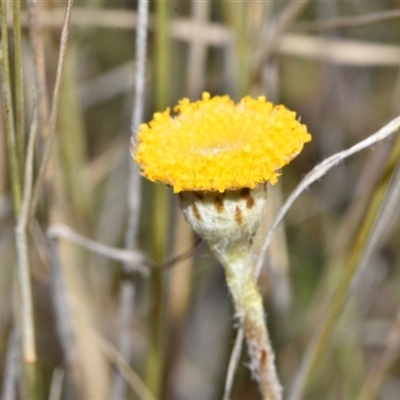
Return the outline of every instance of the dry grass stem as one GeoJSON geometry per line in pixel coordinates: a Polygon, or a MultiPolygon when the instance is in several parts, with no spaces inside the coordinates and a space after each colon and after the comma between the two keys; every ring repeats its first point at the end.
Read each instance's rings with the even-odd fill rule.
{"type": "Polygon", "coordinates": [[[388,11],[383,11],[371,13],[363,15],[346,17],[332,18],[326,20],[322,20],[297,23],[290,27],[290,31],[315,32],[343,28],[349,28],[395,19],[400,18],[400,10],[390,10],[388,11]]]}
{"type": "Polygon", "coordinates": [[[128,271],[134,271],[147,276],[149,275],[149,268],[144,265],[149,263],[145,255],[137,250],[129,250],[113,248],[84,237],[65,225],[59,224],[54,224],[49,227],[47,231],[47,235],[49,239],[64,238],[103,256],[127,264],[128,271]]]}
{"type": "Polygon", "coordinates": [[[16,136],[19,163],[21,172],[23,170],[25,147],[25,124],[24,101],[23,73],[22,64],[21,26],[20,15],[20,6],[21,8],[20,0],[13,0],[13,26],[14,48],[14,61],[15,83],[15,102],[16,136]]]}
{"type": "MultiPolygon", "coordinates": [[[[137,25],[136,12],[128,10],[98,9],[92,9],[77,8],[74,13],[74,17],[72,21],[73,25],[88,27],[92,26],[94,27],[114,29],[135,29],[137,25]]],[[[224,46],[232,41],[233,35],[230,29],[219,23],[209,21],[205,29],[202,30],[201,40],[211,45],[214,46],[224,46]]],[[[169,29],[171,37],[177,40],[186,41],[190,38],[197,36],[195,31],[193,31],[191,19],[182,17],[172,19],[169,29]]],[[[40,22],[42,26],[58,28],[63,21],[64,9],[51,9],[42,10],[40,14],[40,22]]],[[[149,15],[148,29],[155,30],[154,16],[149,15]]],[[[26,20],[22,14],[22,24],[24,25],[26,20]]]]}
{"type": "Polygon", "coordinates": [[[240,327],[237,332],[235,341],[234,346],[231,353],[226,376],[224,389],[223,400],[229,400],[233,385],[235,375],[241,355],[243,342],[244,338],[244,331],[242,327],[240,327]]]}
{"type": "Polygon", "coordinates": [[[282,55],[295,56],[319,60],[342,65],[355,66],[400,66],[400,50],[399,46],[386,44],[379,44],[354,40],[344,39],[333,39],[301,34],[285,34],[277,38],[276,47],[276,52],[282,55]]]}
{"type": "Polygon", "coordinates": [[[34,150],[37,131],[37,115],[35,111],[33,119],[30,129],[25,166],[24,184],[22,204],[15,231],[17,258],[18,283],[20,299],[20,303],[19,318],[21,318],[21,330],[20,334],[22,343],[22,355],[24,363],[25,387],[25,395],[36,397],[39,391],[36,371],[37,365],[36,340],[34,320],[33,296],[32,291],[27,232],[28,221],[32,190],[34,150]]]}
{"type": "Polygon", "coordinates": [[[148,12],[149,4],[147,0],[139,0],[138,18],[138,22],[136,34],[136,42],[135,63],[136,61],[134,76],[134,92],[131,128],[131,133],[132,141],[136,139],[137,130],[143,119],[143,115],[145,96],[146,61],[147,53],[148,20],[149,17],[148,12]]]}
{"type": "Polygon", "coordinates": [[[17,232],[22,233],[27,229],[29,222],[29,213],[32,197],[33,176],[34,162],[35,143],[38,130],[38,120],[37,111],[35,108],[28,138],[27,154],[26,158],[24,176],[24,182],[22,203],[16,229],[17,229],[17,232]]]}
{"type": "Polygon", "coordinates": [[[259,275],[265,259],[267,251],[277,228],[292,205],[295,201],[304,191],[308,189],[310,185],[319,179],[332,169],[335,166],[350,156],[370,147],[379,142],[385,139],[398,130],[400,126],[400,116],[391,121],[375,133],[346,150],[342,151],[331,156],[315,166],[302,180],[294,190],[285,202],[278,213],[264,241],[256,267],[256,275],[259,275]]]}
{"type": "Polygon", "coordinates": [[[21,187],[22,177],[20,169],[20,163],[18,157],[19,154],[14,121],[14,117],[12,93],[9,56],[7,17],[7,0],[1,0],[0,8],[1,6],[1,52],[0,56],[1,66],[1,73],[2,77],[1,82],[5,120],[6,140],[7,144],[8,160],[11,178],[11,184],[13,196],[14,212],[17,217],[18,216],[21,202],[21,187]]]}
{"type": "Polygon", "coordinates": [[[22,344],[22,355],[24,363],[24,370],[26,378],[26,394],[30,396],[36,396],[38,391],[36,373],[35,371],[37,359],[35,337],[33,298],[32,291],[27,232],[29,207],[30,207],[32,189],[33,173],[33,165],[35,142],[37,131],[37,116],[35,112],[31,126],[28,143],[27,154],[25,165],[25,170],[23,196],[20,212],[15,230],[15,234],[17,254],[17,263],[20,304],[21,332],[20,332],[22,344]]]}
{"type": "MultiPolygon", "coordinates": [[[[51,157],[54,142],[58,111],[60,91],[64,68],[68,39],[73,4],[73,0],[68,0],[61,32],[60,43],[60,48],[57,67],[56,77],[53,94],[49,119],[44,120],[39,127],[47,127],[46,129],[47,133],[45,137],[45,146],[38,174],[33,193],[30,215],[32,217],[35,213],[40,200],[45,182],[47,167],[51,157]]],[[[41,106],[39,109],[39,116],[42,118],[46,118],[45,94],[38,96],[41,106]]],[[[37,49],[37,53],[38,62],[42,63],[42,55],[38,52],[41,48],[42,44],[38,44],[37,49]]],[[[45,90],[46,86],[42,83],[39,87],[41,91],[45,90]]],[[[33,32],[32,35],[37,36],[37,32],[33,32]]]]}
{"type": "Polygon", "coordinates": [[[39,19],[42,12],[40,8],[40,3],[36,0],[28,0],[27,3],[28,22],[32,46],[33,50],[34,66],[35,92],[35,99],[36,107],[38,110],[38,119],[39,131],[42,137],[46,139],[48,135],[48,116],[49,112],[47,88],[45,58],[44,41],[41,23],[40,23],[39,19]]]}
{"type": "Polygon", "coordinates": [[[348,290],[347,297],[344,303],[344,306],[349,298],[353,296],[356,289],[360,285],[360,280],[374,254],[385,241],[392,231],[393,225],[397,221],[400,201],[400,167],[398,165],[394,173],[384,199],[380,206],[378,214],[369,234],[368,240],[360,260],[359,260],[357,269],[353,276],[351,284],[348,290]]]}
{"type": "MultiPolygon", "coordinates": [[[[138,17],[136,33],[136,42],[134,72],[134,87],[133,106],[131,120],[131,136],[132,144],[136,139],[137,130],[143,118],[143,114],[145,98],[145,88],[147,45],[149,4],[148,0],[140,0],[138,3],[138,17]]],[[[131,351],[131,327],[133,320],[133,307],[136,293],[135,282],[125,280],[122,284],[120,291],[119,305],[117,327],[118,331],[117,342],[118,350],[129,363],[131,351]]],[[[141,178],[139,175],[137,166],[130,157],[129,166],[130,166],[128,188],[128,222],[125,235],[125,247],[129,250],[135,251],[137,248],[138,232],[141,203],[141,178]]],[[[124,398],[126,394],[126,386],[122,370],[118,369],[114,376],[112,394],[114,398],[124,398]]],[[[123,267],[125,271],[129,271],[130,267],[125,263],[123,267]]]]}
{"type": "Polygon", "coordinates": [[[21,309],[22,329],[21,333],[23,346],[22,345],[24,362],[28,364],[32,364],[36,363],[36,351],[32,291],[30,277],[29,257],[27,237],[27,229],[32,190],[33,170],[33,164],[35,140],[38,126],[36,113],[35,112],[30,131],[25,168],[25,173],[23,197],[20,213],[15,231],[17,252],[18,275],[21,303],[21,309]]]}
{"type": "Polygon", "coordinates": [[[95,342],[100,349],[112,363],[120,372],[122,377],[124,378],[131,388],[136,394],[140,400],[155,400],[155,398],[138,375],[129,365],[126,360],[126,356],[119,352],[119,351],[114,345],[104,338],[93,328],[85,314],[80,310],[78,305],[74,304],[74,309],[76,309],[76,314],[88,329],[88,331],[95,342]]]}

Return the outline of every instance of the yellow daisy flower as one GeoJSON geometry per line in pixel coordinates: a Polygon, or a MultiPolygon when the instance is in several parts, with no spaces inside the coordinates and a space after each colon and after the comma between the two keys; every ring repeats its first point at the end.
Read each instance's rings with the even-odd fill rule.
{"type": "Polygon", "coordinates": [[[237,105],[227,96],[211,97],[209,93],[203,93],[202,99],[195,103],[183,98],[174,109],[176,115],[171,116],[170,108],[161,113],[155,113],[153,120],[140,126],[133,153],[143,175],[152,181],[159,181],[171,185],[175,192],[179,192],[179,204],[186,219],[198,235],[207,241],[212,251],[225,269],[227,282],[235,305],[236,313],[245,332],[251,361],[250,366],[258,382],[263,398],[280,399],[282,390],[276,372],[273,353],[266,326],[262,297],[256,282],[254,272],[253,238],[264,215],[267,198],[267,182],[276,183],[280,169],[301,151],[305,142],[312,140],[307,128],[296,119],[296,114],[281,105],[275,106],[263,97],[254,98],[246,96],[237,105]]]}
{"type": "Polygon", "coordinates": [[[174,109],[177,115],[171,116],[170,109],[154,115],[153,120],[140,126],[138,136],[139,143],[134,145],[134,156],[141,169],[142,174],[150,180],[162,182],[172,186],[175,192],[186,191],[223,191],[244,188],[253,188],[263,182],[269,181],[273,184],[277,182],[279,170],[302,150],[303,144],[311,140],[311,135],[307,132],[307,128],[296,119],[296,114],[281,105],[275,106],[262,96],[254,99],[247,95],[237,105],[227,96],[219,96],[211,97],[209,93],[203,93],[201,100],[191,102],[186,98],[182,99],[174,109]]]}

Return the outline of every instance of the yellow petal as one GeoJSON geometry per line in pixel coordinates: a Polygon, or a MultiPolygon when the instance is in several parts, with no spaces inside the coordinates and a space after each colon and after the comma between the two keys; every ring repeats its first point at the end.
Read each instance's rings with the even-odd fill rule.
{"type": "Polygon", "coordinates": [[[281,105],[275,106],[262,96],[255,99],[248,96],[244,98],[236,105],[228,96],[218,96],[212,97],[207,93],[203,93],[202,99],[192,103],[187,99],[182,99],[174,109],[176,116],[171,116],[170,109],[154,114],[153,120],[140,126],[138,136],[139,143],[133,151],[136,162],[140,165],[142,174],[152,181],[160,181],[172,186],[175,192],[187,190],[220,191],[245,187],[254,188],[257,184],[267,181],[275,184],[279,175],[278,170],[288,163],[302,150],[303,144],[311,140],[311,136],[307,131],[307,127],[296,120],[296,114],[281,105]]]}

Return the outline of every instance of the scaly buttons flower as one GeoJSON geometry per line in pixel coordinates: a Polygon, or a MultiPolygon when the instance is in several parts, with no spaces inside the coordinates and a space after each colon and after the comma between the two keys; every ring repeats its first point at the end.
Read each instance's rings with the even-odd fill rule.
{"type": "Polygon", "coordinates": [[[155,113],[152,121],[140,126],[138,134],[139,143],[134,146],[134,156],[141,169],[142,174],[152,181],[160,181],[173,187],[174,192],[187,191],[223,191],[244,188],[253,188],[263,182],[269,181],[273,184],[277,182],[279,170],[302,150],[303,144],[311,140],[311,135],[307,132],[307,128],[296,119],[296,114],[281,105],[275,106],[262,96],[254,99],[247,95],[237,105],[227,96],[219,96],[211,97],[209,93],[203,93],[201,100],[193,102],[186,98],[182,99],[174,109],[177,115],[171,117],[170,108],[161,113],[155,113]]]}

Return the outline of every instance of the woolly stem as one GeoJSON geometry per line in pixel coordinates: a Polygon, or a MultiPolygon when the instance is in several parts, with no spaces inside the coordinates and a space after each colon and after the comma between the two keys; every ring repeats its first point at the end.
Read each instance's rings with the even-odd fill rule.
{"type": "Polygon", "coordinates": [[[255,276],[255,260],[252,253],[252,241],[264,214],[267,197],[267,186],[263,184],[253,189],[246,188],[222,192],[193,192],[187,191],[179,193],[180,205],[186,219],[198,235],[208,242],[210,248],[225,269],[227,283],[233,298],[236,312],[246,336],[249,353],[251,359],[250,366],[253,376],[258,381],[260,391],[264,400],[280,400],[282,396],[282,390],[277,375],[274,362],[274,357],[267,330],[263,307],[262,297],[256,283],[255,276]]]}
{"type": "Polygon", "coordinates": [[[226,254],[216,254],[225,269],[226,280],[235,305],[236,315],[239,319],[245,333],[250,359],[250,367],[253,376],[258,382],[260,391],[264,400],[280,400],[282,397],[282,389],[276,371],[273,352],[267,330],[261,294],[257,286],[254,276],[254,265],[253,258],[250,252],[234,252],[226,254]]]}

